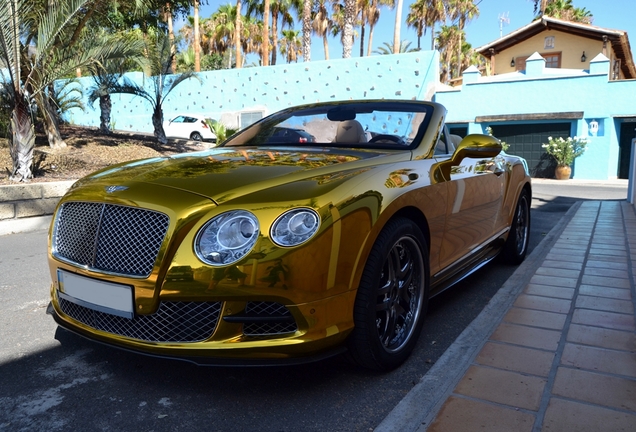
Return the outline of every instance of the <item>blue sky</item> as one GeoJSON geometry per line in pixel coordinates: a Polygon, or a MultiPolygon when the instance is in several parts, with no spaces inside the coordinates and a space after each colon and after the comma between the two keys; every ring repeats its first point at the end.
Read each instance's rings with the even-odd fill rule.
{"type": "MultiPolygon", "coordinates": [[[[490,42],[498,38],[500,33],[499,22],[499,16],[507,16],[509,23],[504,24],[503,29],[504,35],[521,27],[531,22],[533,18],[533,2],[529,0],[476,0],[480,13],[479,17],[471,22],[466,27],[467,41],[475,48],[490,42]]],[[[584,7],[594,15],[593,25],[601,27],[628,31],[632,47],[636,43],[636,0],[574,0],[573,4],[577,7],[584,7]]],[[[381,11],[380,20],[374,32],[373,45],[375,50],[385,42],[392,44],[395,15],[395,11],[384,7],[381,11]]],[[[220,5],[230,3],[235,5],[235,1],[222,1],[208,0],[208,5],[203,5],[200,13],[202,17],[208,18],[220,5]]],[[[323,41],[313,36],[312,43],[311,59],[315,61],[324,59],[323,41]]],[[[417,38],[414,30],[402,24],[401,39],[412,41],[411,48],[417,47],[417,38]]],[[[331,38],[330,43],[330,58],[335,59],[342,57],[342,48],[339,39],[331,38]]],[[[421,43],[422,49],[430,48],[430,34],[428,30],[421,43]]],[[[402,16],[405,19],[412,1],[404,0],[402,16]]],[[[355,39],[352,55],[359,56],[359,38],[355,39]]],[[[299,21],[295,29],[300,30],[301,26],[299,21]]],[[[278,61],[283,62],[282,56],[278,55],[278,61]]]]}

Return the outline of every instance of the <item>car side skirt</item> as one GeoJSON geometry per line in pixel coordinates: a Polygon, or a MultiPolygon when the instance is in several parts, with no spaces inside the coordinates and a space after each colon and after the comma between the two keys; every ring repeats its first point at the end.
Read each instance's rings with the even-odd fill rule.
{"type": "Polygon", "coordinates": [[[430,293],[430,297],[434,297],[467,277],[494,259],[503,248],[509,228],[506,229],[492,237],[480,247],[476,248],[454,264],[439,272],[431,277],[430,293]]]}

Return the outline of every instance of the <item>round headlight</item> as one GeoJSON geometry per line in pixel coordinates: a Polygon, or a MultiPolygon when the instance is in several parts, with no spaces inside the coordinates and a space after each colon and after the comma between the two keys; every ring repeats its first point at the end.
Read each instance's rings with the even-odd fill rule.
{"type": "Polygon", "coordinates": [[[250,252],[257,240],[259,233],[259,224],[257,218],[252,213],[241,210],[237,210],[224,213],[217,216],[204,225],[197,235],[195,242],[195,250],[198,257],[203,261],[214,266],[223,266],[237,262],[250,252]]]}
{"type": "Polygon", "coordinates": [[[289,247],[300,245],[310,239],[317,231],[320,225],[320,220],[319,216],[314,210],[307,208],[300,208],[288,211],[277,218],[272,227],[270,235],[273,242],[280,246],[289,247]]]}

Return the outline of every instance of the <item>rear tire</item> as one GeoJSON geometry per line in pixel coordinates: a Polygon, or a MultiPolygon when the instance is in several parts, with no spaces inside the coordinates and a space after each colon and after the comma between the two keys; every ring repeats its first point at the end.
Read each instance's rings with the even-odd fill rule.
{"type": "Polygon", "coordinates": [[[429,280],[428,249],[425,238],[417,225],[409,219],[400,217],[391,221],[384,227],[372,249],[364,269],[354,306],[354,329],[348,341],[349,353],[354,362],[363,367],[375,370],[384,371],[392,369],[402,364],[413,351],[421,331],[428,303],[428,286],[429,280]]]}
{"type": "Polygon", "coordinates": [[[190,134],[190,139],[194,141],[202,141],[203,139],[202,135],[198,132],[194,132],[190,134]]]}
{"type": "Polygon", "coordinates": [[[530,229],[530,199],[528,191],[524,189],[521,193],[518,199],[509,234],[502,252],[503,261],[509,264],[517,265],[523,262],[527,253],[530,229]]]}

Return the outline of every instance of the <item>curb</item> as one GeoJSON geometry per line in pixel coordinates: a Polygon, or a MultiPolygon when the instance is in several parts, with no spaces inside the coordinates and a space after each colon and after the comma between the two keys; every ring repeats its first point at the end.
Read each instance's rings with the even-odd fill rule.
{"type": "Polygon", "coordinates": [[[27,218],[0,221],[0,236],[19,233],[35,231],[36,230],[48,230],[52,219],[52,214],[47,216],[31,217],[27,218]]]}
{"type": "Polygon", "coordinates": [[[434,419],[444,403],[496,327],[540,266],[562,232],[581,206],[581,201],[577,201],[568,211],[497,292],[482,311],[438,360],[434,365],[374,430],[374,432],[423,432],[434,419]]]}

